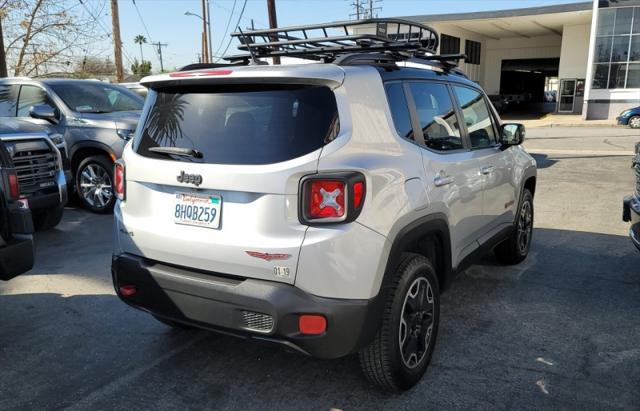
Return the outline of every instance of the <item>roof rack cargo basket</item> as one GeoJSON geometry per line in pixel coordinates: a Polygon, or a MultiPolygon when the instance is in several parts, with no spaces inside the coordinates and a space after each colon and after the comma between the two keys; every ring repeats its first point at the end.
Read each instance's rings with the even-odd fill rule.
{"type": "Polygon", "coordinates": [[[237,55],[224,58],[231,62],[270,57],[294,57],[332,63],[340,55],[356,53],[369,53],[382,52],[407,57],[426,57],[427,53],[435,54],[438,48],[439,36],[435,29],[425,25],[401,19],[383,18],[296,26],[270,29],[233,32],[231,36],[237,38],[240,42],[238,49],[249,52],[249,55],[237,55]]]}

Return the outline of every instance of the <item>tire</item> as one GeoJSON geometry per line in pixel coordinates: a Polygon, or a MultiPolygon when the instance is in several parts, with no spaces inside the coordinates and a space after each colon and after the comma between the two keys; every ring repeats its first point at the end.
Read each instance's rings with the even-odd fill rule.
{"type": "Polygon", "coordinates": [[[55,208],[46,210],[37,211],[33,213],[33,221],[34,227],[36,231],[43,231],[51,229],[55,227],[59,224],[62,219],[64,210],[64,206],[60,205],[55,208]]]}
{"type": "Polygon", "coordinates": [[[85,158],[79,165],[75,173],[75,180],[76,192],[82,205],[87,209],[95,213],[103,214],[112,212],[116,197],[113,191],[113,164],[109,158],[105,156],[98,155],[85,158]]]}
{"type": "Polygon", "coordinates": [[[420,255],[407,253],[403,255],[401,263],[396,272],[395,280],[386,297],[382,325],[373,341],[358,353],[362,371],[370,382],[388,391],[397,392],[410,389],[422,378],[429,364],[435,345],[439,323],[440,303],[439,287],[435,270],[428,259],[420,255]],[[414,328],[414,325],[421,323],[422,327],[414,328]],[[417,331],[417,336],[412,334],[417,331]]]}
{"type": "Polygon", "coordinates": [[[497,258],[501,263],[512,265],[522,262],[527,256],[530,250],[532,239],[534,218],[533,195],[528,189],[525,189],[523,195],[517,215],[515,229],[508,239],[497,246],[494,251],[497,258]]]}
{"type": "Polygon", "coordinates": [[[194,329],[194,327],[178,322],[160,317],[155,315],[153,315],[154,318],[165,325],[175,329],[177,330],[181,330],[194,329]]]}
{"type": "Polygon", "coordinates": [[[640,128],[640,115],[636,115],[636,116],[631,117],[628,122],[628,124],[631,128],[636,129],[640,128]]]}

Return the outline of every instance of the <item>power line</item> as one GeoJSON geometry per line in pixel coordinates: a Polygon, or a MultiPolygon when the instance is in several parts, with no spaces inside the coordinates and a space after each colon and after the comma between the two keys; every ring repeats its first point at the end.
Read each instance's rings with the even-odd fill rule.
{"type": "Polygon", "coordinates": [[[142,16],[142,15],[139,10],[136,3],[136,0],[132,0],[132,3],[140,20],[143,27],[149,39],[149,41],[152,45],[153,43],[153,41],[148,29],[142,16]]]}
{"type": "MultiPolygon", "coordinates": [[[[236,8],[237,0],[234,0],[234,1],[231,12],[228,19],[226,27],[224,31],[224,35],[220,39],[225,39],[228,33],[228,32],[235,8],[236,8]]],[[[218,55],[218,53],[222,47],[224,40],[222,40],[219,45],[214,54],[214,55],[218,55]]],[[[213,55],[210,57],[213,58],[213,55]]]]}
{"type": "Polygon", "coordinates": [[[356,20],[373,18],[377,17],[378,12],[382,10],[382,6],[376,6],[383,1],[381,0],[352,0],[350,6],[354,8],[354,12],[350,14],[350,17],[355,17],[356,20]]]}
{"type": "MultiPolygon", "coordinates": [[[[236,27],[238,27],[244,13],[247,2],[247,0],[244,0],[242,8],[236,24],[236,27]]],[[[216,62],[220,61],[222,57],[224,57],[230,46],[233,39],[234,38],[230,38],[225,49],[221,55],[216,60],[216,62]]]]}
{"type": "MultiPolygon", "coordinates": [[[[227,7],[220,4],[219,3],[221,2],[216,1],[214,3],[213,1],[213,6],[231,13],[232,10],[227,7]]],[[[268,27],[268,24],[260,20],[254,20],[260,25],[264,27],[268,27]]],[[[243,17],[243,20],[249,23],[252,22],[250,18],[243,17]]]]}
{"type": "MultiPolygon", "coordinates": [[[[83,0],[78,0],[80,4],[84,7],[87,12],[94,20],[100,27],[108,38],[112,38],[112,34],[109,29],[107,29],[99,18],[94,15],[94,14],[88,7],[83,0]]],[[[121,47],[124,56],[130,65],[133,64],[133,59],[131,58],[123,47],[121,47]]],[[[105,4],[106,6],[106,1],[105,1],[101,10],[104,10],[105,4]]]]}

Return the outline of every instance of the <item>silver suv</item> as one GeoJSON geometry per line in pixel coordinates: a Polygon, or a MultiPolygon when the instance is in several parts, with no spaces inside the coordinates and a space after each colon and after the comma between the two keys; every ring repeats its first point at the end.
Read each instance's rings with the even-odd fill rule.
{"type": "Polygon", "coordinates": [[[120,157],[125,144],[132,137],[145,99],[123,87],[93,80],[8,78],[0,80],[0,117],[17,117],[47,125],[52,132],[64,137],[68,150],[68,156],[73,176],[70,181],[84,207],[96,213],[106,213],[111,212],[115,199],[112,189],[112,180],[113,162],[120,157]]]}
{"type": "Polygon", "coordinates": [[[162,322],[175,327],[195,326],[277,344],[318,358],[335,358],[358,352],[363,370],[369,380],[389,390],[406,390],[420,380],[431,358],[438,330],[441,292],[449,286],[456,274],[493,248],[499,261],[513,265],[525,259],[531,246],[536,165],[520,145],[525,135],[522,125],[502,124],[484,92],[447,62],[462,56],[436,56],[437,34],[427,27],[398,20],[376,20],[243,33],[243,46],[252,56],[229,57],[235,65],[152,76],[142,82],[150,91],[138,130],[115,167],[115,240],[112,270],[116,293],[127,303],[150,313],[162,322]],[[316,64],[273,66],[258,64],[260,58],[289,55],[323,61],[316,64]],[[355,25],[373,24],[377,34],[353,34],[355,25]],[[420,36],[393,37],[396,24],[398,32],[420,32],[420,36]],[[309,33],[319,27],[328,37],[315,38],[309,33]]]}

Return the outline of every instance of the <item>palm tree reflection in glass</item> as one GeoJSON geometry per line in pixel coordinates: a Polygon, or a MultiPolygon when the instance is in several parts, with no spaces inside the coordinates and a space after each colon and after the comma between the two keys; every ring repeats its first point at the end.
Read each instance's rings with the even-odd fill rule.
{"type": "Polygon", "coordinates": [[[177,141],[183,137],[182,124],[184,120],[184,112],[185,108],[189,103],[183,99],[182,94],[159,93],[154,107],[149,116],[146,129],[149,136],[159,147],[176,147],[177,141]]]}

